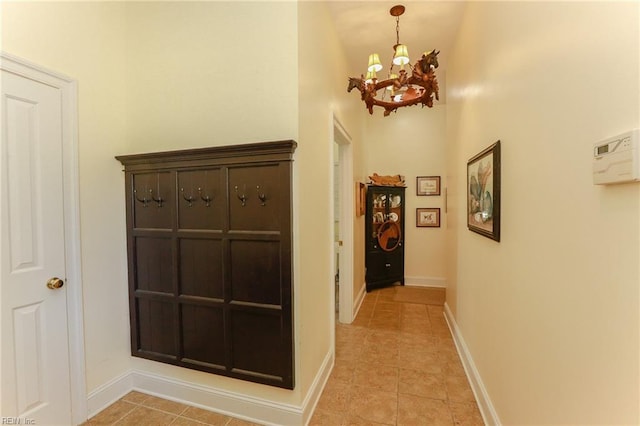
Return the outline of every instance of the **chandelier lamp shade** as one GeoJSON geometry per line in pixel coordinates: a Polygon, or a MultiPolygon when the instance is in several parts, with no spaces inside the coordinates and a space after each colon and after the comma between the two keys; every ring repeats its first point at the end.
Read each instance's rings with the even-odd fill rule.
{"type": "Polygon", "coordinates": [[[397,5],[390,8],[390,14],[396,18],[396,43],[393,47],[394,55],[385,80],[378,79],[377,73],[383,70],[378,53],[369,54],[366,76],[361,74],[360,78],[349,77],[348,93],[356,87],[360,92],[363,100],[370,114],[373,114],[373,106],[383,107],[385,117],[402,107],[420,104],[429,108],[433,107],[433,99],[439,100],[438,85],[435,73],[438,63],[437,55],[441,52],[434,49],[423,53],[415,63],[411,64],[407,46],[399,41],[399,19],[405,10],[405,6],[397,5]],[[408,65],[408,70],[404,68],[408,65]]]}

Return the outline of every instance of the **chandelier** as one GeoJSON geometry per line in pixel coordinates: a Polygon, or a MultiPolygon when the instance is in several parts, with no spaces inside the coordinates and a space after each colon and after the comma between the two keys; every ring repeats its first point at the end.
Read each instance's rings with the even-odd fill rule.
{"type": "Polygon", "coordinates": [[[434,50],[424,52],[414,65],[410,63],[407,46],[399,42],[399,20],[406,8],[402,5],[395,5],[390,10],[390,14],[396,18],[396,43],[393,47],[394,55],[386,79],[379,80],[377,74],[383,67],[377,53],[369,55],[367,74],[357,78],[349,77],[348,93],[356,87],[361,93],[361,98],[365,103],[369,113],[373,115],[373,106],[379,106],[383,108],[385,117],[398,108],[420,104],[429,108],[433,107],[433,98],[439,101],[438,85],[434,70],[438,67],[437,55],[441,52],[434,50]],[[398,70],[393,70],[396,65],[398,70]],[[408,65],[408,70],[404,68],[408,65]]]}

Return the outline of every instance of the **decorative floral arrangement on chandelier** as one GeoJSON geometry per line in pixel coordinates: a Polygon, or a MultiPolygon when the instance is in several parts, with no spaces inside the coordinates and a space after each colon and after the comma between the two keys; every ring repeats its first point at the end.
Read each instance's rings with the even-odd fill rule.
{"type": "Polygon", "coordinates": [[[416,105],[420,103],[424,106],[433,107],[433,99],[439,100],[438,84],[434,70],[438,67],[437,55],[441,52],[434,49],[423,53],[420,59],[413,66],[409,61],[407,46],[399,43],[399,17],[405,12],[405,6],[397,5],[390,8],[390,14],[396,17],[396,44],[392,47],[395,53],[386,79],[378,80],[376,73],[383,68],[377,53],[370,54],[366,77],[362,74],[360,78],[349,77],[348,93],[356,87],[361,93],[361,98],[365,103],[369,113],[373,115],[373,106],[379,106],[385,109],[384,116],[388,116],[392,112],[401,107],[416,105]],[[395,64],[400,67],[397,74],[393,73],[395,64]],[[405,68],[406,64],[409,68],[409,73],[405,68]],[[383,92],[378,95],[379,90],[383,92]]]}

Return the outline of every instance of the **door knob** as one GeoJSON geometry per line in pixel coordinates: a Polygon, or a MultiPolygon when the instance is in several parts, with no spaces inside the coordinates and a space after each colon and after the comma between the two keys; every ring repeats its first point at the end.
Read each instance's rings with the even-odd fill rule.
{"type": "Polygon", "coordinates": [[[61,288],[64,284],[64,282],[61,278],[53,277],[47,281],[47,286],[48,288],[53,290],[61,288]]]}

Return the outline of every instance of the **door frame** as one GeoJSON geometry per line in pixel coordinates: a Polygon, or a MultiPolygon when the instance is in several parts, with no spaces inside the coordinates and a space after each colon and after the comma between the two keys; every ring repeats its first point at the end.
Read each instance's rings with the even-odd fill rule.
{"type": "MultiPolygon", "coordinates": [[[[350,324],[353,320],[353,288],[354,274],[353,270],[354,258],[354,247],[353,240],[355,209],[354,200],[353,160],[352,140],[349,134],[333,113],[331,131],[331,146],[334,147],[333,141],[339,145],[339,169],[341,186],[340,190],[341,200],[340,198],[339,232],[342,243],[339,260],[339,313],[338,318],[340,323],[350,324]]],[[[333,302],[332,307],[335,311],[335,301],[332,297],[333,302]]],[[[332,294],[336,293],[332,285],[332,294]]],[[[332,163],[334,158],[332,154],[331,159],[332,163]]],[[[334,265],[332,271],[336,270],[334,265]]]]}
{"type": "Polygon", "coordinates": [[[78,121],[77,82],[71,78],[5,52],[0,52],[0,69],[7,71],[22,77],[48,85],[59,90],[61,94],[62,127],[63,195],[65,250],[66,285],[67,291],[67,322],[69,341],[69,363],[71,394],[71,418],[74,424],[83,423],[87,418],[87,402],[83,319],[80,226],[78,156],[78,121]]]}

